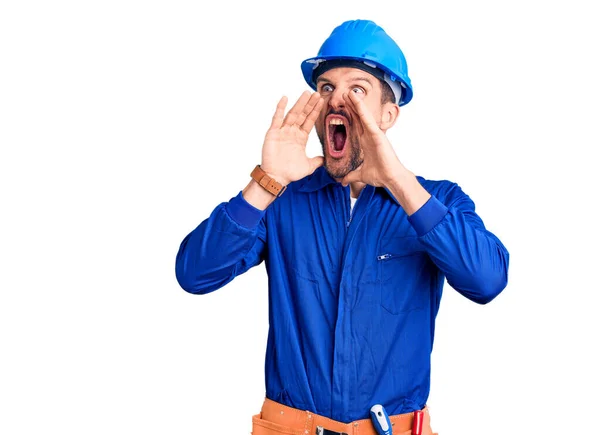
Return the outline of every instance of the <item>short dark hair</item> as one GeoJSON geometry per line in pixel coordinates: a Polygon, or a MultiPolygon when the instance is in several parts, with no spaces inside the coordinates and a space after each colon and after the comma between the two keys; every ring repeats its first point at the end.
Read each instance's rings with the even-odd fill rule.
{"type": "Polygon", "coordinates": [[[381,104],[383,105],[389,102],[394,103],[396,103],[396,99],[394,94],[389,84],[383,80],[380,79],[382,93],[381,94],[381,104]]]}

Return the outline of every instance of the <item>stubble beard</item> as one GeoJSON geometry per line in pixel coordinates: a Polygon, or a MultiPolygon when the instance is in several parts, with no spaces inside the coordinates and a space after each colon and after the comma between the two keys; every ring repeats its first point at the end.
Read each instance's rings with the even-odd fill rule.
{"type": "Polygon", "coordinates": [[[363,162],[361,158],[360,146],[356,137],[352,135],[347,138],[348,143],[345,145],[350,147],[349,152],[349,158],[346,165],[333,167],[332,160],[338,162],[348,157],[339,160],[330,158],[332,157],[326,152],[327,144],[323,135],[317,131],[317,135],[321,143],[323,154],[325,158],[325,168],[331,177],[335,179],[339,179],[343,178],[351,172],[358,168],[363,162]]]}

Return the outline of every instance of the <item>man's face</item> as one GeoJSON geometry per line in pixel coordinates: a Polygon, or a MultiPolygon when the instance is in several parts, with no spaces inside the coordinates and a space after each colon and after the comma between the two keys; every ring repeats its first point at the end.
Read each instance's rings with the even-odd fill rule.
{"type": "Polygon", "coordinates": [[[382,90],[379,80],[370,74],[361,70],[353,68],[342,67],[328,70],[317,78],[317,90],[323,98],[325,103],[315,125],[316,132],[322,145],[326,169],[333,178],[340,179],[358,167],[363,160],[357,126],[359,122],[358,115],[350,110],[342,96],[345,93],[355,92],[364,102],[379,124],[382,112],[381,97],[382,90]]]}

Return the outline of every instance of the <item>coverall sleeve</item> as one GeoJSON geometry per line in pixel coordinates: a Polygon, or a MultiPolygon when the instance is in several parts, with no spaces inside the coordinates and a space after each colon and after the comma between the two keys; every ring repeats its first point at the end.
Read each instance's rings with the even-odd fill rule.
{"type": "Polygon", "coordinates": [[[489,303],[506,287],[508,278],[509,253],[499,239],[485,228],[483,221],[475,212],[475,205],[468,195],[464,193],[460,187],[454,184],[446,199],[447,206],[432,195],[428,202],[409,218],[429,256],[445,276],[449,284],[460,293],[469,299],[481,304],[489,303]]]}
{"type": "Polygon", "coordinates": [[[241,192],[228,202],[219,204],[207,219],[185,237],[180,246],[176,258],[176,277],[181,287],[188,292],[196,294],[206,294],[222,287],[239,275],[262,262],[266,244],[265,212],[257,209],[245,201],[241,192]]]}

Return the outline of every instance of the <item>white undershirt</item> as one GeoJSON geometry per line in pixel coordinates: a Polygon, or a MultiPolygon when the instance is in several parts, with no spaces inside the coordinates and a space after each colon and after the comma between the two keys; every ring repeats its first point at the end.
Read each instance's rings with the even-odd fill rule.
{"type": "Polygon", "coordinates": [[[353,198],[351,195],[350,199],[351,205],[351,210],[352,210],[357,200],[357,198],[353,198]]]}

